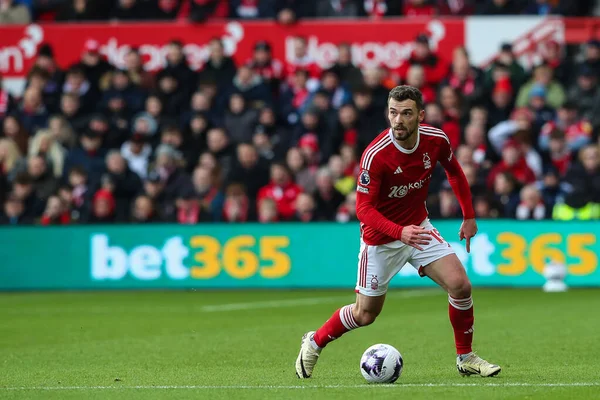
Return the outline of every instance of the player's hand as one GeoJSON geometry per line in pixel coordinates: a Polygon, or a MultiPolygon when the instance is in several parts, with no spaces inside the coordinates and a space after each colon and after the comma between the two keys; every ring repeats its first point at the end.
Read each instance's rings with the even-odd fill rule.
{"type": "Polygon", "coordinates": [[[404,243],[417,249],[423,252],[423,248],[419,245],[427,245],[433,239],[430,235],[430,231],[425,229],[420,226],[410,225],[411,226],[406,226],[402,229],[401,238],[400,240],[404,243]]]}
{"type": "Polygon", "coordinates": [[[466,239],[466,249],[469,254],[470,252],[470,239],[477,233],[478,229],[475,219],[465,219],[461,225],[459,233],[460,240],[466,239]]]}

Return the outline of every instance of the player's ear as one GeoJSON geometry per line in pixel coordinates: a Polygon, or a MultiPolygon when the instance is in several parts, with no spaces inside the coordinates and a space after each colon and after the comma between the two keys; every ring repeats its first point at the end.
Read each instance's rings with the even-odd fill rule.
{"type": "Polygon", "coordinates": [[[422,109],[419,113],[419,121],[421,124],[424,120],[425,116],[425,111],[423,110],[422,109]]]}

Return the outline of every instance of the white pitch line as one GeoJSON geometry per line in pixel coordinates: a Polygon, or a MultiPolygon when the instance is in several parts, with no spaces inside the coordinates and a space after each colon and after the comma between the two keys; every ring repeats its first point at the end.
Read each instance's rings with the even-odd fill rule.
{"type": "Polygon", "coordinates": [[[392,384],[388,385],[382,384],[333,385],[318,385],[314,386],[290,385],[258,385],[254,386],[248,385],[231,385],[213,386],[191,385],[173,385],[151,386],[147,385],[131,386],[64,386],[46,387],[42,386],[34,387],[0,387],[0,391],[19,391],[42,390],[52,391],[67,390],[125,390],[154,389],[189,390],[203,390],[265,389],[269,390],[290,389],[333,389],[374,388],[397,389],[421,387],[593,387],[600,386],[600,382],[560,383],[508,383],[436,383],[414,384],[392,384]]]}
{"type": "MultiPolygon", "coordinates": [[[[216,312],[271,308],[276,308],[300,306],[321,304],[339,301],[348,301],[353,298],[349,295],[344,296],[337,296],[291,299],[267,301],[210,305],[201,307],[201,311],[206,312],[216,312]]],[[[436,290],[425,290],[417,291],[397,292],[389,293],[389,298],[400,298],[421,297],[438,295],[443,292],[436,290]]]]}

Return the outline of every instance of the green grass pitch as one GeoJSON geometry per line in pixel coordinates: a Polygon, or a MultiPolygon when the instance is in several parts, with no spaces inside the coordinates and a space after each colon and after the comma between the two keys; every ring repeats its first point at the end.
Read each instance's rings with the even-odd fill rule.
{"type": "Polygon", "coordinates": [[[474,296],[476,318],[475,349],[483,357],[502,366],[504,371],[496,378],[460,377],[456,371],[452,332],[448,320],[446,295],[438,290],[396,290],[390,292],[384,311],[374,325],[348,334],[325,349],[311,380],[296,379],[293,367],[302,334],[309,329],[316,329],[338,307],[353,301],[353,291],[265,291],[14,293],[0,294],[0,399],[366,399],[484,399],[600,399],[599,333],[600,329],[600,290],[574,290],[564,293],[547,294],[539,290],[505,290],[475,289],[474,296]],[[401,350],[406,366],[399,381],[393,385],[366,385],[357,366],[362,352],[374,343],[389,343],[401,350]]]}

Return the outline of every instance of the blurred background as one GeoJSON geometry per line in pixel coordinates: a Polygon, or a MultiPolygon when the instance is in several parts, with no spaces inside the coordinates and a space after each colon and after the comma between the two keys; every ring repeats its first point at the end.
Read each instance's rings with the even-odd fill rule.
{"type": "MultiPolygon", "coordinates": [[[[470,183],[481,231],[469,256],[460,243],[454,246],[478,285],[541,285],[547,265],[563,265],[572,285],[600,286],[597,257],[600,211],[600,89],[600,28],[599,1],[517,0],[315,0],[0,0],[0,223],[2,288],[169,287],[274,287],[353,286],[359,230],[354,206],[358,161],[366,145],[386,127],[387,92],[399,83],[420,87],[426,103],[426,123],[445,130],[470,183]],[[43,266],[60,254],[51,276],[43,266]]],[[[454,243],[462,214],[440,166],[432,178],[428,209],[445,238],[454,243]]],[[[425,285],[408,268],[398,285],[425,285]]]]}

